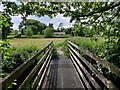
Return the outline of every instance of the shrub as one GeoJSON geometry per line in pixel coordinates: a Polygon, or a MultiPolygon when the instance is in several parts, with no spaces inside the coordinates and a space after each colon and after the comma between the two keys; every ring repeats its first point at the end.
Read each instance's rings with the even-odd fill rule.
{"type": "Polygon", "coordinates": [[[56,48],[53,48],[53,53],[52,58],[57,59],[58,58],[58,54],[56,48]]]}
{"type": "Polygon", "coordinates": [[[9,51],[9,55],[10,54],[8,58],[4,58],[2,62],[2,69],[3,73],[9,73],[16,68],[25,61],[29,58],[36,52],[37,52],[37,51],[36,47],[29,47],[27,48],[17,48],[19,49],[15,48],[13,48],[9,51]]]}
{"type": "Polygon", "coordinates": [[[44,31],[44,34],[46,38],[50,38],[53,37],[54,33],[54,29],[49,27],[50,28],[46,28],[44,31]]]}

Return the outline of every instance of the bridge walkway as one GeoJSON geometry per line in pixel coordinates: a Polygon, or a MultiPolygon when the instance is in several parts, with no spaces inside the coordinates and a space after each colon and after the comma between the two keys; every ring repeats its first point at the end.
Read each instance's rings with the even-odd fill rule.
{"type": "Polygon", "coordinates": [[[64,56],[63,55],[63,51],[62,53],[61,48],[58,48],[57,51],[59,55],[59,59],[56,59],[52,60],[51,64],[51,68],[50,66],[49,71],[46,77],[42,88],[56,88],[54,89],[59,88],[57,89],[61,88],[59,89],[64,88],[62,89],[67,88],[65,89],[72,88],[84,88],[82,82],[81,84],[81,80],[79,78],[78,74],[75,69],[73,64],[70,59],[64,56]],[[52,76],[54,77],[51,77],[52,76]]]}

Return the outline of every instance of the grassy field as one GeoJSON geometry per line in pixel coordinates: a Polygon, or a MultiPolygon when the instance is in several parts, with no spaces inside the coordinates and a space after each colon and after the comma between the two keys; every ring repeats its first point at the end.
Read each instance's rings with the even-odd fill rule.
{"type": "Polygon", "coordinates": [[[66,38],[47,38],[37,39],[23,38],[17,39],[13,38],[15,39],[10,39],[10,43],[12,47],[18,48],[22,48],[34,46],[38,48],[36,49],[41,49],[43,47],[51,41],[54,41],[54,45],[57,46],[59,46],[59,44],[63,43],[65,39],[66,38]]]}
{"type": "Polygon", "coordinates": [[[104,38],[100,37],[97,38],[97,41],[96,41],[89,37],[73,37],[75,38],[70,38],[71,41],[73,41],[77,44],[81,46],[84,46],[85,45],[93,47],[97,45],[98,46],[102,46],[100,45],[104,44],[105,40],[104,38]]]}
{"type": "MultiPolygon", "coordinates": [[[[55,47],[62,46],[63,45],[65,40],[66,40],[66,38],[43,38],[39,39],[35,38],[37,39],[33,38],[15,38],[13,39],[9,39],[10,41],[11,46],[17,48],[24,48],[33,46],[37,48],[37,49],[41,49],[43,47],[51,41],[55,41],[54,42],[55,47]]],[[[73,37],[75,38],[70,38],[67,40],[70,40],[79,45],[79,46],[83,46],[84,47],[85,46],[94,48],[94,47],[103,45],[105,40],[102,38],[98,38],[98,41],[97,42],[93,41],[91,41],[91,38],[87,37],[73,37]]]]}

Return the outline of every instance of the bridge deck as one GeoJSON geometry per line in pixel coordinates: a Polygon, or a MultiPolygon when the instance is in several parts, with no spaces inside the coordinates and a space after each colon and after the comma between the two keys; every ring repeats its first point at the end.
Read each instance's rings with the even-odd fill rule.
{"type": "Polygon", "coordinates": [[[62,53],[59,49],[58,51],[59,55],[59,59],[57,60],[52,60],[51,64],[51,68],[50,66],[49,71],[45,79],[43,86],[43,88],[84,88],[81,82],[81,80],[80,80],[78,75],[70,59],[67,58],[60,54],[62,54],[62,53]]]}
{"type": "Polygon", "coordinates": [[[78,76],[77,72],[76,72],[74,67],[70,59],[68,59],[64,57],[60,56],[59,60],[58,61],[58,68],[57,83],[57,88],[83,88],[83,86],[78,76]]]}

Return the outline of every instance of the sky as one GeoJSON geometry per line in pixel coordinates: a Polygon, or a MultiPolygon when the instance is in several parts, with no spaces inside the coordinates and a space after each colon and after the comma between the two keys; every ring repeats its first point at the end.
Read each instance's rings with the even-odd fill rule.
{"type": "MultiPolygon", "coordinates": [[[[40,21],[40,22],[45,24],[48,25],[49,23],[53,23],[53,26],[56,30],[57,28],[58,27],[60,22],[64,23],[63,24],[63,27],[66,28],[72,27],[72,24],[75,22],[71,23],[70,22],[70,17],[63,17],[63,15],[62,14],[58,14],[56,17],[52,18],[51,18],[47,16],[40,17],[36,17],[31,15],[26,18],[29,19],[34,19],[40,21]]],[[[20,23],[22,20],[20,15],[18,16],[11,16],[12,20],[10,21],[14,23],[14,24],[12,28],[15,30],[18,30],[18,27],[20,23]]],[[[0,5],[0,11],[3,11],[4,8],[3,5],[0,5]]]]}
{"type": "MultiPolygon", "coordinates": [[[[74,23],[70,23],[70,17],[63,17],[63,15],[59,14],[55,17],[53,18],[47,17],[49,16],[40,17],[36,17],[32,15],[28,16],[27,19],[32,19],[40,21],[40,22],[45,24],[48,25],[50,23],[52,23],[54,28],[57,29],[57,27],[58,27],[60,22],[64,23],[63,24],[63,27],[66,28],[72,27],[72,24],[74,23]]],[[[11,16],[12,18],[11,22],[13,22],[14,23],[13,28],[14,29],[18,29],[18,26],[22,20],[20,16],[21,15],[17,16],[11,16]]]]}

